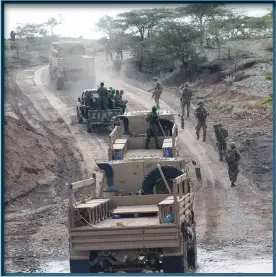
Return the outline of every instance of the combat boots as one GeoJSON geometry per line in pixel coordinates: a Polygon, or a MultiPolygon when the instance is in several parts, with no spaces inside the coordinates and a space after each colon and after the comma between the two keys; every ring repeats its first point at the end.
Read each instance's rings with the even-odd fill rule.
{"type": "Polygon", "coordinates": [[[197,140],[199,140],[199,132],[196,132],[197,140]]]}
{"type": "Polygon", "coordinates": [[[236,187],[236,184],[233,182],[231,182],[231,187],[236,187]]]}

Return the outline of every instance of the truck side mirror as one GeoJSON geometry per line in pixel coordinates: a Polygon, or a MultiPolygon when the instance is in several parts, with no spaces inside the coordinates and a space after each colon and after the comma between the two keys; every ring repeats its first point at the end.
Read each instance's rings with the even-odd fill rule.
{"type": "Polygon", "coordinates": [[[81,98],[79,96],[78,98],[78,102],[81,102],[81,98]]]}

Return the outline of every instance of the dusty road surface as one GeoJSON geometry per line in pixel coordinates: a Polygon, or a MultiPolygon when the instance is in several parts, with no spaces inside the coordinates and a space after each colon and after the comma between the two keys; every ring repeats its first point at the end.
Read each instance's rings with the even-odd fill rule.
{"type": "MultiPolygon", "coordinates": [[[[47,65],[42,67],[32,68],[18,72],[13,79],[14,83],[13,92],[18,112],[31,127],[48,139],[50,143],[56,146],[56,159],[59,164],[57,173],[43,178],[33,186],[31,190],[20,197],[11,197],[6,206],[5,215],[5,272],[69,272],[68,238],[66,225],[67,221],[67,190],[66,183],[82,179],[91,175],[95,166],[95,159],[102,160],[107,158],[107,142],[108,132],[94,133],[88,134],[84,125],[77,124],[75,112],[76,100],[83,88],[80,84],[67,84],[64,90],[58,91],[50,84],[47,65]]],[[[180,156],[197,161],[200,165],[204,181],[203,185],[196,193],[196,213],[199,267],[197,272],[218,273],[272,272],[272,192],[260,191],[254,182],[254,178],[249,178],[240,173],[237,188],[231,188],[229,183],[226,164],[218,162],[218,155],[212,145],[195,139],[194,120],[188,120],[185,124],[185,130],[179,133],[180,149],[180,156]]],[[[104,56],[97,56],[97,83],[104,81],[105,85],[124,90],[129,110],[139,110],[152,108],[153,103],[145,85],[136,83],[123,77],[119,78],[108,74],[108,66],[104,63],[104,56]]],[[[164,91],[161,103],[161,108],[177,111],[178,107],[169,92],[164,91]]],[[[177,117],[177,122],[180,127],[180,123],[177,117]]]]}

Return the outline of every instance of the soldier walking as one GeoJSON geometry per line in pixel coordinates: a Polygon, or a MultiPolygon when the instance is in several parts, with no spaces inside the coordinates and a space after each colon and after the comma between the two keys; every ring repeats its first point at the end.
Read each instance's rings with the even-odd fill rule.
{"type": "Polygon", "coordinates": [[[231,182],[231,187],[235,187],[236,185],[237,177],[239,172],[239,168],[238,168],[241,157],[240,152],[236,149],[236,145],[233,143],[231,143],[230,148],[227,152],[225,156],[225,159],[228,165],[228,172],[229,178],[231,182]]]}
{"type": "Polygon", "coordinates": [[[160,98],[161,95],[163,91],[163,87],[160,82],[159,82],[157,77],[154,77],[153,79],[154,83],[154,87],[147,92],[149,92],[154,91],[152,95],[152,99],[154,97],[155,102],[158,109],[160,108],[159,102],[160,98]]]}
{"type": "Polygon", "coordinates": [[[98,92],[101,103],[101,107],[103,110],[107,109],[107,102],[108,94],[107,89],[108,88],[104,87],[104,83],[102,82],[101,81],[100,86],[97,91],[98,92]]]}
{"type": "Polygon", "coordinates": [[[203,131],[203,141],[206,141],[206,132],[207,128],[206,119],[209,114],[207,110],[204,106],[202,101],[199,101],[198,104],[199,107],[195,109],[194,115],[196,116],[197,120],[196,130],[197,140],[199,140],[199,133],[202,127],[203,131]]]}
{"type": "Polygon", "coordinates": [[[221,123],[218,123],[213,126],[214,129],[217,142],[217,145],[219,153],[219,160],[222,161],[223,161],[223,158],[225,155],[227,148],[226,140],[228,136],[228,132],[223,126],[221,123]]]}
{"type": "Polygon", "coordinates": [[[189,117],[190,111],[190,102],[192,97],[192,93],[188,86],[188,82],[184,83],[184,86],[182,90],[181,99],[180,97],[181,105],[181,109],[182,113],[181,116],[184,117],[185,112],[185,108],[187,105],[187,117],[189,117]]]}
{"type": "Polygon", "coordinates": [[[147,133],[146,140],[146,149],[150,149],[148,148],[150,141],[151,137],[155,137],[154,138],[156,145],[156,149],[161,149],[158,142],[158,125],[160,124],[159,119],[157,112],[157,108],[155,105],[152,107],[152,111],[147,115],[146,120],[148,123],[147,133]]]}

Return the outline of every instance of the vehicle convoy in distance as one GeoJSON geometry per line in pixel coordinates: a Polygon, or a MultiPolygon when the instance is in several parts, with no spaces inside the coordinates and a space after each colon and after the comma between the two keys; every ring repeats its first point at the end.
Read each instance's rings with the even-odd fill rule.
{"type": "MultiPolygon", "coordinates": [[[[102,108],[101,102],[99,94],[96,89],[86,89],[78,99],[77,104],[76,110],[78,122],[81,124],[84,122],[86,122],[87,132],[90,132],[97,127],[110,127],[113,129],[115,126],[120,124],[118,116],[123,114],[123,109],[119,107],[110,106],[106,109],[102,108]]],[[[109,95],[110,94],[111,90],[108,90],[109,95]]],[[[112,103],[112,99],[108,99],[111,101],[112,103]]]]}
{"type": "Polygon", "coordinates": [[[94,53],[82,43],[78,41],[61,41],[57,42],[52,42],[49,55],[49,68],[50,76],[51,80],[55,80],[57,89],[62,89],[65,82],[74,81],[84,80],[91,85],[95,85],[95,62],[94,53]]]}
{"type": "Polygon", "coordinates": [[[143,271],[162,271],[166,273],[185,273],[192,267],[196,268],[197,262],[196,227],[193,208],[194,202],[195,183],[201,183],[200,169],[195,167],[197,180],[189,176],[187,161],[179,157],[147,156],[143,154],[135,157],[101,162],[97,162],[97,169],[103,174],[97,187],[96,172],[91,179],[84,180],[69,184],[69,222],[68,226],[70,250],[70,273],[126,272],[131,273],[137,273],[143,271]]]}

